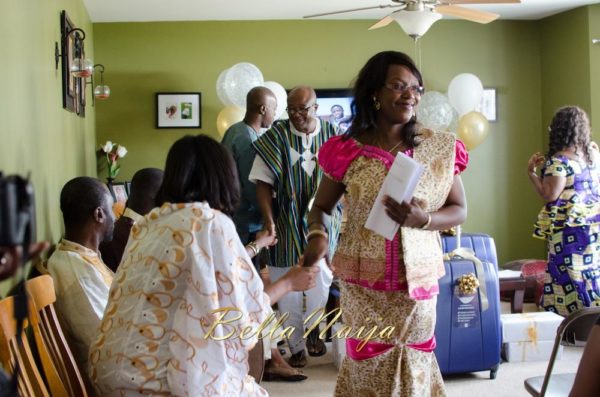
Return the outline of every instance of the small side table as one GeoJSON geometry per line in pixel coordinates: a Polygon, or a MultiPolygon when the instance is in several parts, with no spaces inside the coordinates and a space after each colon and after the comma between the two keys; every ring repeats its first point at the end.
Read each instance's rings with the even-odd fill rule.
{"type": "Polygon", "coordinates": [[[523,303],[527,280],[521,276],[518,277],[502,278],[499,279],[499,284],[500,292],[508,291],[512,292],[511,299],[511,313],[522,313],[523,309],[523,303]]]}

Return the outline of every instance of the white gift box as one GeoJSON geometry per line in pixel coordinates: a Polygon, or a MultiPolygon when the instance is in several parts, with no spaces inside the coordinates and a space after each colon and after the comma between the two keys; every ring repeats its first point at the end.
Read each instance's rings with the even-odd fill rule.
{"type": "Polygon", "coordinates": [[[564,318],[552,312],[533,312],[529,313],[501,314],[503,343],[520,342],[527,342],[538,343],[541,341],[550,341],[552,344],[555,339],[557,329],[564,318]]]}
{"type": "MultiPolygon", "coordinates": [[[[341,364],[346,354],[346,339],[342,338],[332,337],[332,348],[333,362],[338,371],[341,366],[341,364]]],[[[337,323],[332,326],[332,336],[335,335],[342,325],[341,323],[337,323]]]]}
{"type": "MultiPolygon", "coordinates": [[[[503,344],[504,356],[507,362],[546,361],[550,358],[554,343],[554,341],[538,341],[537,343],[520,341],[522,342],[511,342],[503,344]]],[[[562,356],[563,346],[560,346],[557,355],[556,359],[561,359],[562,356]]]]}

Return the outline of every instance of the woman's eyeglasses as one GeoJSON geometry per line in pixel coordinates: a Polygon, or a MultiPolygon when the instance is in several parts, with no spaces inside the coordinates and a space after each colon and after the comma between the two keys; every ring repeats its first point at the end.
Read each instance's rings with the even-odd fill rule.
{"type": "Polygon", "coordinates": [[[406,92],[409,91],[414,95],[421,95],[425,92],[424,87],[415,85],[410,85],[410,86],[404,83],[400,82],[395,82],[393,83],[388,83],[384,84],[385,87],[393,91],[401,94],[406,92]]]}

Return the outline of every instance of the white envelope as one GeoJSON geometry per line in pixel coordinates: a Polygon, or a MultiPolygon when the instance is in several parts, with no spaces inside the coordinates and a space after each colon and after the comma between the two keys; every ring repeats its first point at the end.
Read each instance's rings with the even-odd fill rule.
{"type": "Polygon", "coordinates": [[[388,240],[392,240],[400,225],[394,221],[386,214],[384,205],[382,201],[384,196],[387,195],[399,202],[410,201],[419,180],[424,170],[424,166],[399,151],[386,177],[378,194],[372,209],[365,224],[365,228],[371,230],[384,237],[388,240]]]}

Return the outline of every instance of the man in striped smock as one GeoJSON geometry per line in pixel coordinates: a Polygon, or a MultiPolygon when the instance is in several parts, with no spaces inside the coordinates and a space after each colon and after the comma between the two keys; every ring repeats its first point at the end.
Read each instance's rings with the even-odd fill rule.
{"type": "MultiPolygon", "coordinates": [[[[277,235],[278,243],[271,250],[271,265],[269,269],[271,280],[275,281],[283,276],[293,266],[297,264],[307,244],[306,237],[308,230],[307,215],[311,201],[315,194],[323,173],[317,164],[317,153],[321,146],[330,138],[338,134],[337,127],[324,120],[320,120],[316,115],[317,106],[315,92],[311,87],[299,86],[290,91],[287,101],[289,120],[279,120],[252,145],[257,153],[249,178],[253,182],[257,184],[257,198],[264,221],[264,228],[277,235]]],[[[318,328],[309,337],[308,347],[304,338],[304,319],[316,310],[325,306],[332,277],[331,271],[323,263],[315,288],[305,292],[289,293],[278,302],[280,312],[290,314],[284,326],[296,329],[288,341],[292,356],[289,363],[296,368],[306,366],[305,346],[310,355],[319,356],[326,352],[325,343],[317,338],[318,328]]],[[[329,231],[330,253],[335,252],[341,217],[341,208],[337,207],[332,214],[329,231]]]]}

